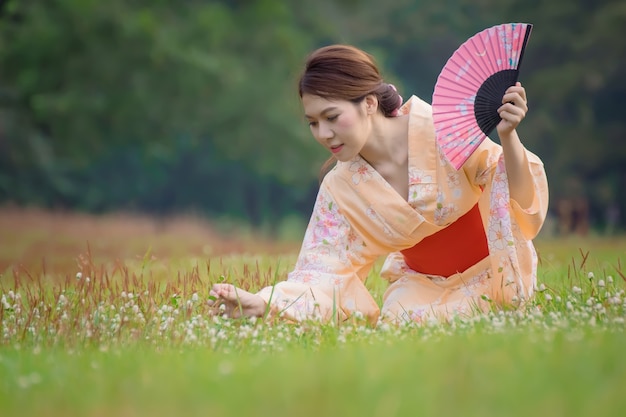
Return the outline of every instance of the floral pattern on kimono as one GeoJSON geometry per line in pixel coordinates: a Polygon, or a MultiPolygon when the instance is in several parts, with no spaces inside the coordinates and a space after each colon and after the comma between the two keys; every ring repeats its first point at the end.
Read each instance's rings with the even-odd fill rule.
{"type": "Polygon", "coordinates": [[[547,210],[548,194],[544,168],[539,158],[526,151],[533,179],[533,203],[526,209],[510,198],[502,147],[488,139],[484,140],[460,170],[456,170],[446,161],[436,143],[430,105],[414,96],[402,108],[400,113],[409,116],[409,189],[408,200],[401,196],[364,160],[358,156],[347,162],[339,162],[322,182],[296,265],[286,281],[261,290],[259,294],[270,306],[272,312],[294,320],[313,318],[327,320],[332,318],[345,319],[357,311],[374,323],[379,319],[381,308],[365,287],[365,281],[376,259],[386,256],[380,275],[390,282],[383,299],[382,310],[384,316],[421,322],[434,317],[438,319],[489,307],[480,300],[487,298],[499,305],[527,299],[536,285],[537,258],[532,241],[542,226],[547,210]],[[467,270],[449,277],[430,276],[409,269],[400,251],[412,247],[422,239],[440,230],[470,210],[477,202],[479,207],[488,242],[489,256],[467,270]]]}

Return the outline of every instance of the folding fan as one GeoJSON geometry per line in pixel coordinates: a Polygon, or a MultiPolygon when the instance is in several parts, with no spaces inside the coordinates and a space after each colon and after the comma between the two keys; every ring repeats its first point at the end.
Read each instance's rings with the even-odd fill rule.
{"type": "Polygon", "coordinates": [[[438,143],[446,158],[458,170],[472,153],[493,130],[501,120],[496,110],[502,105],[502,98],[506,90],[517,82],[520,66],[525,48],[533,26],[525,23],[506,23],[488,28],[476,34],[463,43],[451,56],[440,73],[434,89],[432,101],[433,117],[438,143]]]}

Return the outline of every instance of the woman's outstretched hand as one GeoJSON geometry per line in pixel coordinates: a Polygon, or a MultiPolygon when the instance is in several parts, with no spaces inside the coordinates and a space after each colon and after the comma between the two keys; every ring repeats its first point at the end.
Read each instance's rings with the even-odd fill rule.
{"type": "Polygon", "coordinates": [[[506,91],[502,99],[503,105],[497,110],[502,120],[498,124],[496,129],[500,138],[505,138],[511,135],[511,134],[525,117],[528,110],[527,103],[526,92],[519,81],[515,86],[509,87],[506,91]]]}
{"type": "Polygon", "coordinates": [[[218,309],[222,304],[224,308],[223,313],[232,318],[247,317],[260,317],[264,315],[266,311],[266,303],[261,297],[257,295],[238,288],[231,284],[219,283],[221,284],[214,284],[209,294],[216,299],[209,302],[218,309]]]}

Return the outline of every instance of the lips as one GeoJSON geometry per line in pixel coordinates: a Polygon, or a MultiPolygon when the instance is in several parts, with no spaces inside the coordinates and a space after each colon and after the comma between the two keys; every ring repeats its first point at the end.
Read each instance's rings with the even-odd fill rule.
{"type": "Polygon", "coordinates": [[[330,148],[331,152],[336,154],[342,150],[344,145],[342,143],[341,145],[331,146],[330,148]]]}

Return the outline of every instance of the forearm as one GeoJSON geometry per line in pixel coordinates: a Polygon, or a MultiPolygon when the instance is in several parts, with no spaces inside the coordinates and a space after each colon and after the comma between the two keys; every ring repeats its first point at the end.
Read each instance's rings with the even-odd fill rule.
{"type": "Polygon", "coordinates": [[[503,150],[511,200],[512,198],[524,209],[530,207],[533,201],[533,179],[526,152],[515,129],[508,134],[500,137],[503,150]]]}

